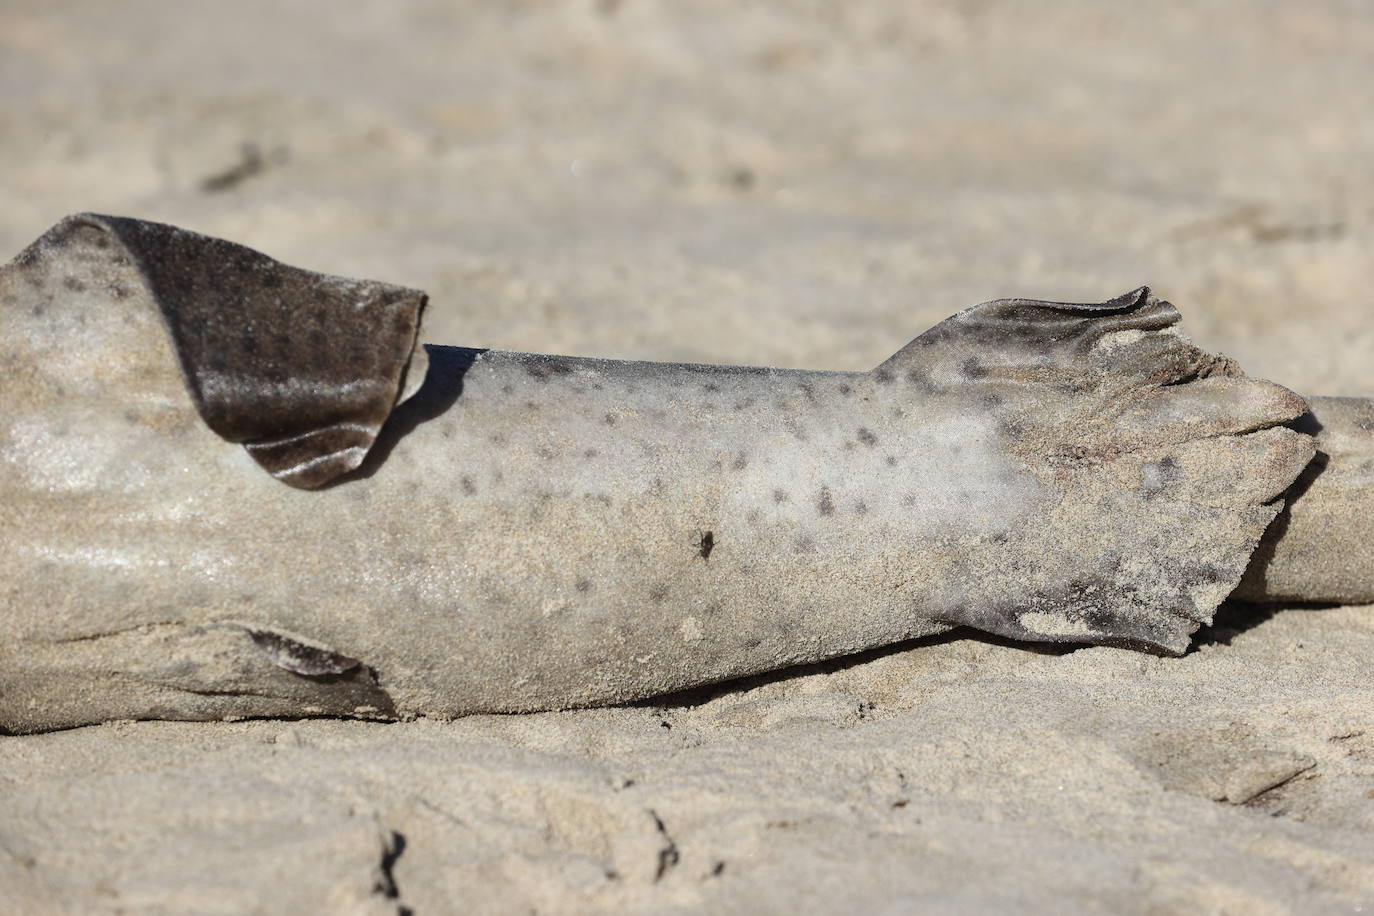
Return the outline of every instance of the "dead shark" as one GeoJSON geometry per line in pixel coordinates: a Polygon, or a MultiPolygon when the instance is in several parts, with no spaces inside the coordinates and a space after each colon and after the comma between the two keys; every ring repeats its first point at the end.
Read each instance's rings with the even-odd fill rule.
{"type": "Polygon", "coordinates": [[[1110,645],[1178,655],[1232,592],[1251,599],[1374,601],[1374,542],[1363,506],[1374,449],[1374,410],[1367,401],[1304,399],[1195,346],[1179,332],[1177,309],[1142,288],[1094,305],[1007,298],[970,307],[928,330],[870,372],[830,372],[589,359],[419,344],[422,292],[300,271],[238,245],[155,223],[80,213],[61,222],[0,271],[0,468],[0,728],[27,733],[115,719],[335,715],[387,718],[529,711],[625,702],[969,626],[1016,639],[1110,645]]]}

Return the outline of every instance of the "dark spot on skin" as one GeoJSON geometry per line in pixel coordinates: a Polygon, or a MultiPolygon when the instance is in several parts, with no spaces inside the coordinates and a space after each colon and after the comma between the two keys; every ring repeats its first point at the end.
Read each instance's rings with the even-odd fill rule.
{"type": "Polygon", "coordinates": [[[906,381],[926,393],[937,394],[941,392],[940,386],[936,385],[926,372],[922,369],[914,367],[909,369],[905,374],[906,381]]]}
{"type": "Polygon", "coordinates": [[[572,374],[573,368],[560,360],[549,358],[542,358],[525,364],[526,372],[531,376],[545,382],[551,376],[572,374]]]}
{"type": "Polygon", "coordinates": [[[846,440],[842,446],[844,451],[852,451],[856,447],[855,443],[851,440],[846,440]]]}
{"type": "Polygon", "coordinates": [[[489,440],[494,444],[500,446],[506,444],[507,440],[504,434],[496,433],[489,436],[489,440]]]}
{"type": "Polygon", "coordinates": [[[506,384],[501,387],[501,393],[508,395],[512,394],[514,390],[512,384],[506,384]]]}
{"type": "Polygon", "coordinates": [[[668,594],[668,588],[666,584],[659,583],[653,586],[649,592],[649,597],[652,603],[658,604],[665,600],[668,594]]]}
{"type": "Polygon", "coordinates": [[[876,435],[866,428],[860,428],[857,432],[857,436],[860,442],[870,447],[875,446],[878,441],[876,435]]]}
{"type": "Polygon", "coordinates": [[[832,495],[828,487],[822,487],[819,495],[817,504],[819,513],[823,516],[830,516],[834,514],[835,508],[832,495]]]}
{"type": "Polygon", "coordinates": [[[879,368],[873,372],[874,379],[881,384],[890,384],[893,380],[893,375],[890,369],[884,368],[879,368]]]}
{"type": "Polygon", "coordinates": [[[787,492],[779,488],[775,488],[772,493],[773,500],[775,504],[780,504],[787,501],[790,498],[787,492]]]}
{"type": "Polygon", "coordinates": [[[538,446],[535,450],[537,456],[544,460],[552,460],[558,456],[555,450],[546,446],[538,446]]]}
{"type": "Polygon", "coordinates": [[[886,464],[890,467],[894,467],[898,464],[898,459],[894,456],[889,455],[885,460],[886,464]]]}
{"type": "Polygon", "coordinates": [[[580,578],[575,583],[575,587],[576,591],[583,593],[590,591],[592,584],[588,579],[580,578]]]}
{"type": "Polygon", "coordinates": [[[911,507],[915,505],[917,501],[915,494],[907,493],[901,499],[901,504],[905,507],[911,507]]]}
{"type": "Polygon", "coordinates": [[[853,392],[850,386],[846,384],[841,384],[838,389],[841,394],[845,396],[848,396],[853,392]]]}
{"type": "Polygon", "coordinates": [[[732,468],[736,470],[742,470],[746,468],[748,463],[747,455],[743,452],[739,452],[732,463],[732,468]]]}
{"type": "Polygon", "coordinates": [[[526,408],[532,410],[539,410],[539,404],[532,400],[528,400],[524,403],[526,408]]]}
{"type": "Polygon", "coordinates": [[[859,500],[855,505],[855,510],[858,515],[866,515],[868,511],[868,507],[865,501],[859,500]]]}
{"type": "Polygon", "coordinates": [[[587,448],[583,453],[584,458],[589,459],[596,458],[599,454],[597,450],[591,448],[587,448]]]}
{"type": "Polygon", "coordinates": [[[712,531],[708,530],[701,533],[697,538],[696,545],[699,556],[704,560],[708,560],[715,546],[715,538],[712,531]]]}
{"type": "Polygon", "coordinates": [[[813,539],[809,536],[804,535],[795,539],[793,547],[797,553],[813,553],[815,549],[815,545],[813,539]]]}
{"type": "Polygon", "coordinates": [[[985,377],[988,373],[987,369],[977,357],[969,357],[961,363],[961,370],[965,376],[971,379],[977,379],[985,377]]]}
{"type": "Polygon", "coordinates": [[[617,417],[611,413],[604,414],[603,422],[607,425],[614,426],[617,422],[617,417]]]}
{"type": "Polygon", "coordinates": [[[592,383],[592,389],[599,391],[604,389],[604,386],[600,383],[592,383]]]}
{"type": "Polygon", "coordinates": [[[814,403],[816,399],[813,386],[809,383],[804,382],[799,384],[799,388],[803,393],[808,401],[814,403]]]}
{"type": "Polygon", "coordinates": [[[739,411],[752,407],[757,402],[752,396],[734,404],[734,410],[739,411]]]}
{"type": "Polygon", "coordinates": [[[463,492],[467,495],[472,495],[476,493],[477,489],[472,481],[468,476],[465,475],[460,478],[460,485],[463,492]]]}
{"type": "Polygon", "coordinates": [[[755,509],[751,509],[746,515],[746,520],[751,524],[758,524],[761,518],[760,513],[755,509]]]}
{"type": "Polygon", "coordinates": [[[1003,404],[1003,398],[999,395],[994,393],[990,393],[984,395],[980,400],[980,404],[984,409],[993,410],[999,407],[1003,404]]]}
{"type": "Polygon", "coordinates": [[[115,283],[109,285],[108,291],[115,299],[126,299],[130,294],[129,290],[121,284],[115,283]]]}
{"type": "Polygon", "coordinates": [[[1143,467],[1143,478],[1141,490],[1146,499],[1157,496],[1179,481],[1183,475],[1176,460],[1172,457],[1167,457],[1159,461],[1146,463],[1143,467]]]}
{"type": "Polygon", "coordinates": [[[998,425],[999,433],[1007,438],[1014,439],[1021,439],[1026,433],[1026,427],[1022,422],[1013,418],[1004,418],[999,421],[998,425]]]}
{"type": "Polygon", "coordinates": [[[707,392],[720,392],[720,387],[714,383],[707,383],[703,385],[703,390],[707,392]]]}
{"type": "Polygon", "coordinates": [[[751,650],[756,648],[761,644],[762,640],[760,637],[751,637],[743,642],[743,645],[746,650],[751,650]]]}
{"type": "Polygon", "coordinates": [[[84,292],[87,288],[85,283],[77,277],[72,276],[68,276],[63,279],[63,284],[66,289],[73,292],[84,292]]]}

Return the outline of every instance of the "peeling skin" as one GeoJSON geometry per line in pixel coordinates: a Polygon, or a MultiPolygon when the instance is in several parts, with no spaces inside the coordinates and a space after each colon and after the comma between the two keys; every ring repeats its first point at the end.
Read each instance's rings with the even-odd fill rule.
{"type": "MultiPolygon", "coordinates": [[[[1196,348],[1177,332],[1178,312],[1143,288],[1098,305],[1003,299],[970,308],[931,329],[871,372],[829,372],[599,360],[428,345],[421,387],[405,335],[383,286],[320,277],[324,288],[357,293],[351,320],[321,324],[332,353],[365,352],[373,399],[358,402],[334,358],[284,381],[238,353],[234,371],[272,384],[226,383],[213,415],[249,422],[263,391],[291,394],[271,409],[329,456],[339,443],[309,431],[375,422],[375,404],[385,402],[390,417],[352,470],[327,459],[313,490],[285,486],[213,426],[192,379],[219,354],[209,338],[189,360],[176,316],[200,312],[148,271],[166,246],[201,273],[191,299],[232,262],[297,279],[295,298],[240,301],[267,326],[314,302],[304,276],[255,254],[224,263],[225,244],[166,227],[83,217],[66,221],[0,273],[0,353],[7,409],[0,418],[0,525],[23,534],[0,549],[0,727],[29,732],[112,719],[321,714],[434,715],[525,711],[620,702],[853,652],[966,625],[1020,639],[1085,642],[1177,654],[1235,586],[1288,488],[1313,455],[1312,437],[1284,426],[1307,411],[1301,398],[1196,348]],[[394,331],[384,347],[368,334],[368,320],[394,331]]],[[[294,350],[286,336],[272,366],[290,368],[294,350]]],[[[259,427],[245,442],[282,440],[259,427]]]]}

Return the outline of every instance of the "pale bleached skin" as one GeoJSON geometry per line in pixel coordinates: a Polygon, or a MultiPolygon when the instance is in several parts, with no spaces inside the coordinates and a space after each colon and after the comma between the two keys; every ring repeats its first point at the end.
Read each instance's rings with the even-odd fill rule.
{"type": "Polygon", "coordinates": [[[430,346],[423,388],[396,408],[361,468],[317,490],[290,489],[206,425],[192,400],[141,263],[95,217],[0,273],[0,341],[5,409],[0,421],[0,727],[23,733],[113,719],[329,714],[385,717],[531,710],[621,702],[860,650],[967,625],[1021,639],[1111,644],[1177,654],[1237,584],[1286,490],[1314,454],[1311,437],[1282,426],[1305,412],[1302,399],[1197,349],[1176,331],[1177,311],[1141,289],[1097,306],[1004,300],[973,307],[936,326],[872,372],[840,373],[609,361],[430,346]]]}

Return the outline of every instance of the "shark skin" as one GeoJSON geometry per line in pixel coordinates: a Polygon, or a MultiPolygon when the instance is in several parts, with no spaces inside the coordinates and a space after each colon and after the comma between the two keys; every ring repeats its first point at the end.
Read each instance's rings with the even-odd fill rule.
{"type": "Polygon", "coordinates": [[[0,526],[0,728],[22,734],[117,719],[335,715],[381,718],[529,711],[620,703],[967,627],[1022,640],[1112,645],[1177,656],[1236,587],[1289,489],[1314,456],[1313,437],[1289,426],[1309,409],[1301,397],[1196,347],[1178,331],[1179,312],[1143,287],[1097,305],[997,299],[944,320],[870,372],[827,372],[589,359],[417,344],[423,295],[409,289],[300,272],[242,247],[160,224],[81,214],[67,219],[0,271],[0,526]]]}

